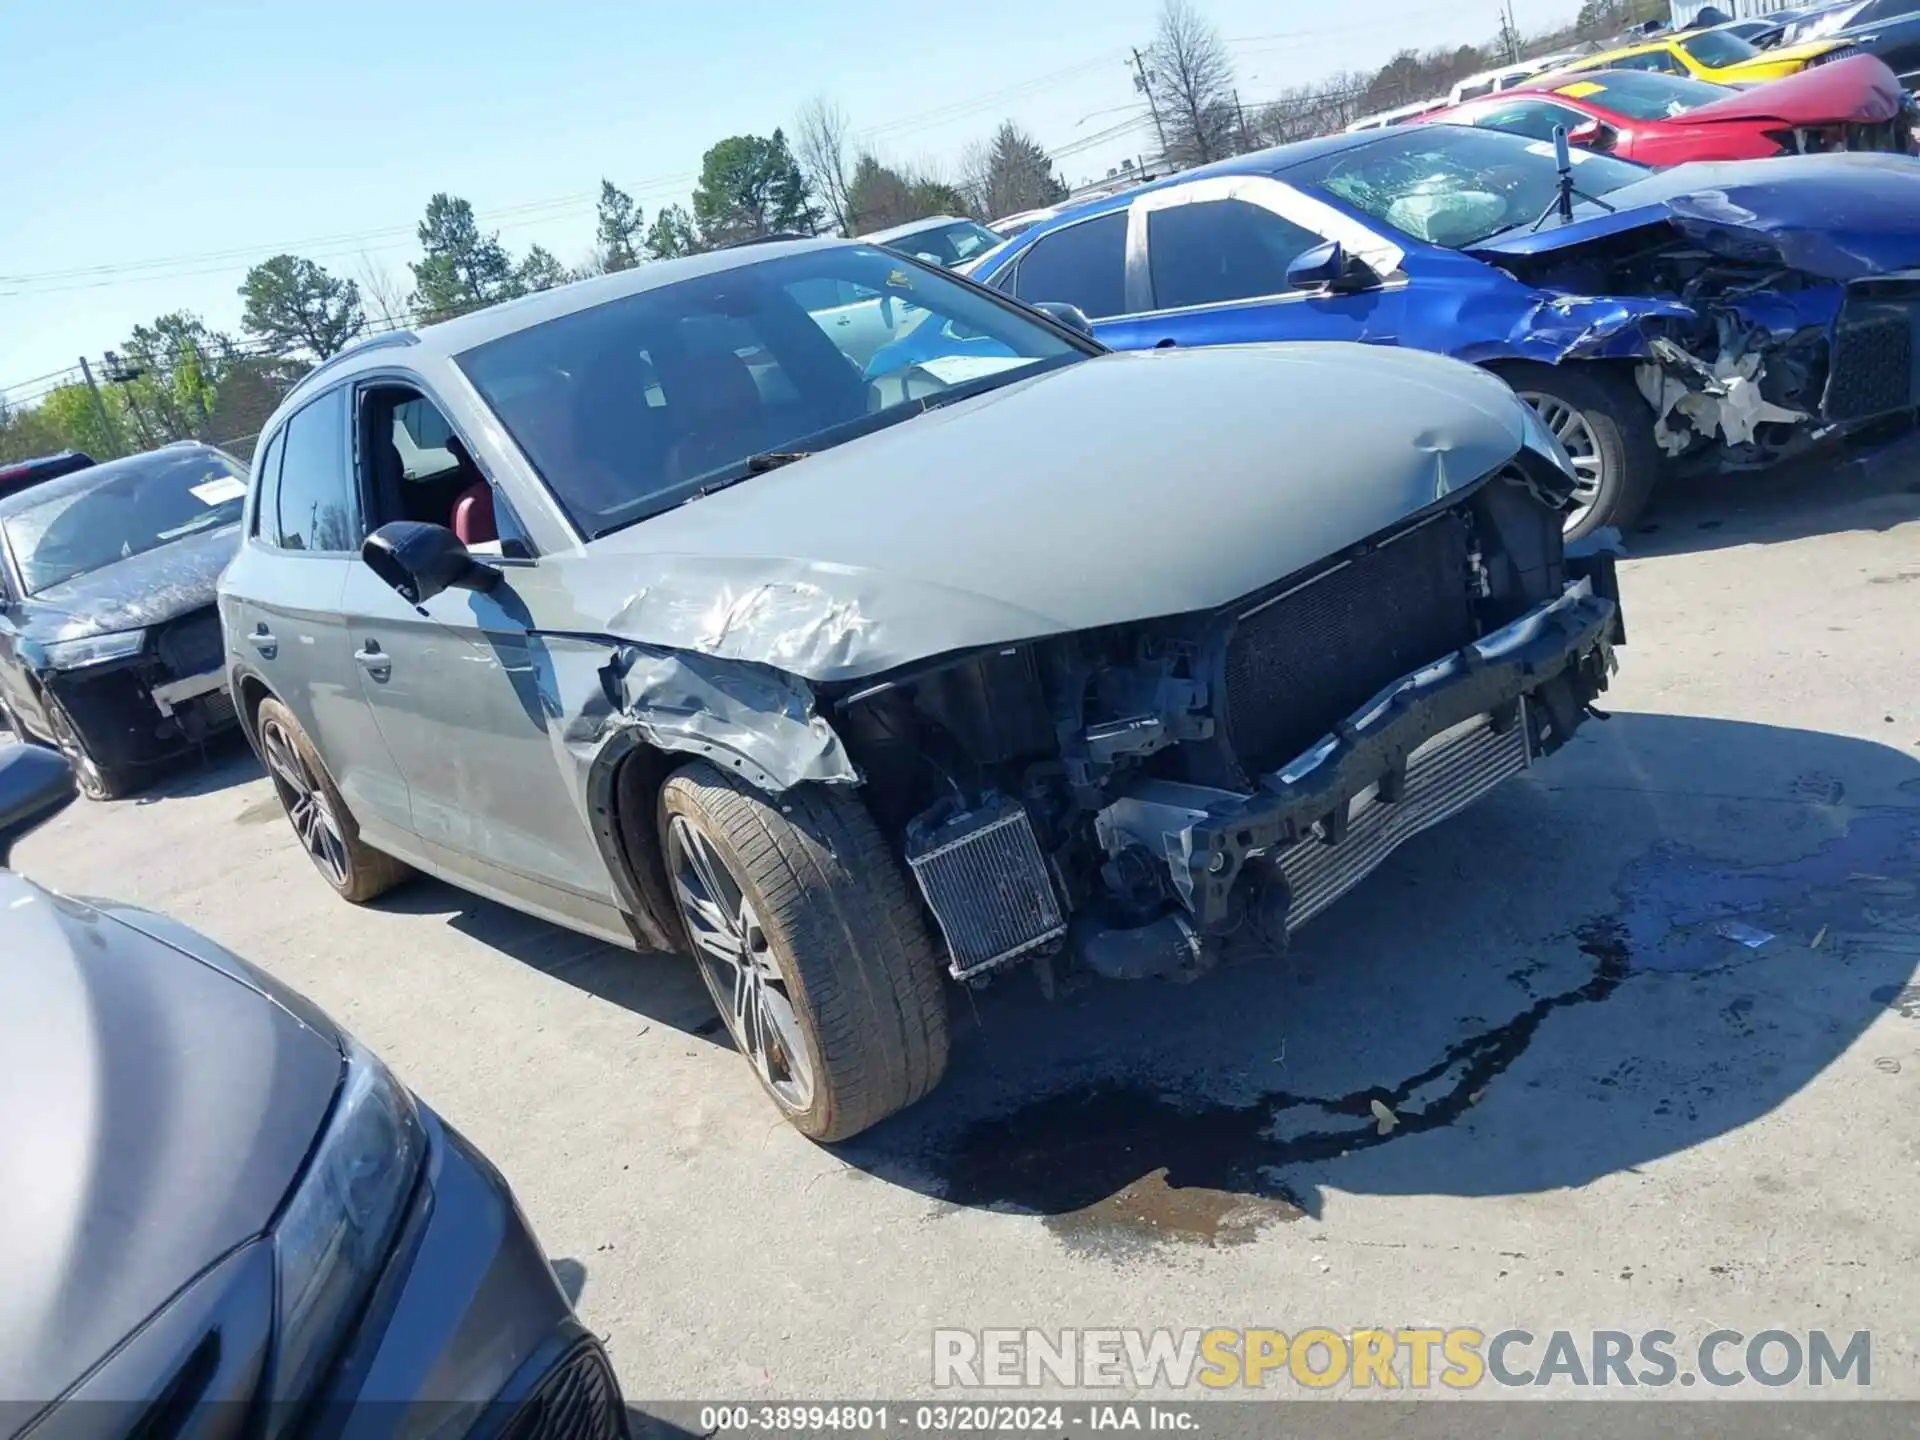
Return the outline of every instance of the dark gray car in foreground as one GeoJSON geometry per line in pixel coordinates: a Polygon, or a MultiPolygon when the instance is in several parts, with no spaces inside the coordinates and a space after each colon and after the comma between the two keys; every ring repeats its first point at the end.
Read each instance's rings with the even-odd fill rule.
{"type": "Polygon", "coordinates": [[[807,1135],[844,1138],[918,1098],[940,1079],[949,1044],[943,976],[977,984],[1012,968],[1188,979],[1240,950],[1269,952],[1413,835],[1566,742],[1608,680],[1621,631],[1610,554],[1568,559],[1560,528],[1576,479],[1566,454],[1503,382],[1442,356],[1333,343],[1110,355],[1075,328],[937,269],[860,242],[799,242],[736,249],[581,283],[351,350],[307,377],[269,423],[255,463],[241,549],[219,588],[233,694],[305,848],[341,895],[365,901],[415,867],[616,943],[691,952],[765,1090],[807,1135]],[[926,333],[913,361],[877,374],[841,348],[838,315],[869,303],[926,333]]]}
{"type": "Polygon", "coordinates": [[[237,547],[246,468],[211,446],[185,442],[47,479],[0,498],[0,716],[21,738],[58,747],[72,763],[82,791],[98,800],[133,789],[155,764],[193,749],[213,733],[233,725],[213,586],[237,547]]]}
{"type": "Polygon", "coordinates": [[[619,1440],[626,1427],[616,1383],[600,1345],[579,1323],[504,1182],[487,1161],[313,1005],[204,937],[155,913],[52,893],[6,867],[13,842],[74,797],[68,762],[49,750],[10,745],[0,751],[0,1210],[0,1437],[254,1436],[264,1440],[373,1430],[392,1437],[511,1434],[515,1440],[619,1440]]]}

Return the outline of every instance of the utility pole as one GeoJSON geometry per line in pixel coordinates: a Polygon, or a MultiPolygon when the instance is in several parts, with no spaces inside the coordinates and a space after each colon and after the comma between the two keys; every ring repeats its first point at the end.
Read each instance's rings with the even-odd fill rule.
{"type": "Polygon", "coordinates": [[[106,435],[115,452],[115,458],[125,453],[117,429],[107,409],[88,360],[84,355],[79,358],[80,368],[106,435]]]}
{"type": "Polygon", "coordinates": [[[113,350],[104,353],[105,372],[109,380],[122,386],[123,396],[146,448],[154,449],[154,442],[146,424],[144,415],[134,398],[131,382],[144,372],[142,367],[129,364],[113,350]]]}
{"type": "Polygon", "coordinates": [[[1240,136],[1240,147],[1243,152],[1249,151],[1253,148],[1244,110],[1237,88],[1233,92],[1233,96],[1240,136]]]}
{"type": "Polygon", "coordinates": [[[1501,14],[1501,38],[1510,63],[1518,63],[1520,59],[1520,41],[1516,23],[1513,16],[1511,0],[1505,0],[1501,14]]]}
{"type": "Polygon", "coordinates": [[[1141,54],[1137,47],[1133,47],[1132,55],[1136,73],[1135,80],[1136,88],[1146,96],[1159,141],[1162,163],[1166,162],[1168,145],[1164,127],[1154,94],[1151,88],[1141,54]]]}

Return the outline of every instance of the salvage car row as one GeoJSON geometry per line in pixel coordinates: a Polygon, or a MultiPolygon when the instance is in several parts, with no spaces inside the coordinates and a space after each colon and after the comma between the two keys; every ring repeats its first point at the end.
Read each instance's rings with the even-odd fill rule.
{"type": "MultiPolygon", "coordinates": [[[[1412,837],[1565,746],[1607,687],[1626,637],[1609,538],[1671,462],[1752,464],[1913,411],[1920,163],[1898,154],[1799,155],[1660,171],[1500,128],[1435,124],[1306,141],[1046,216],[999,246],[955,220],[905,252],[869,241],[779,241],[645,266],[356,345],[304,377],[266,423],[250,465],[192,443],[102,464],[65,456],[0,481],[0,705],[20,739],[0,760],[0,853],[80,788],[106,798],[225,724],[244,729],[316,874],[347,902],[368,902],[421,871],[619,946],[688,954],[770,1102],[804,1135],[846,1139],[926,1095],[946,1068],[948,989],[1008,976],[1191,979],[1240,954],[1271,954],[1412,837]]],[[[23,1395],[420,1395],[432,1381],[530,1414],[515,1433],[625,1427],[605,1355],[579,1327],[500,1178],[326,1017],[208,941],[159,916],[54,896],[0,867],[11,1063],[35,1068],[40,1041],[84,1062],[53,1130],[43,1105],[0,1115],[70,1192],[53,1236],[15,1235],[37,1298],[0,1327],[0,1369],[23,1395]],[[99,1273],[69,1232],[133,1205],[154,1245],[99,1273]],[[420,1278],[452,1266],[513,1313],[461,1307],[420,1278]],[[195,1211],[165,1177],[204,1179],[218,1160],[233,1204],[195,1211]],[[185,1044],[159,1077],[140,1056],[185,1044]]]]}
{"type": "Polygon", "coordinates": [[[188,745],[229,716],[247,732],[317,873],[347,901],[368,902],[419,870],[613,943],[693,956],[737,1046],[780,1111],[816,1140],[847,1138],[926,1094],[947,1061],[946,987],[1009,973],[1192,978],[1240,949],[1272,951],[1414,835],[1565,744],[1606,686],[1624,637],[1608,539],[1673,461],[1751,465],[1913,410],[1911,268],[1920,262],[1920,164],[1903,155],[1807,155],[1660,171],[1496,130],[1435,124],[1331,137],[1229,161],[1046,218],[998,248],[924,260],[865,241],[779,241],[642,267],[357,345],[305,376],[265,427],[248,473],[206,447],[178,447],[37,483],[0,502],[7,594],[0,666],[16,731],[64,750],[90,793],[109,794],[160,746],[188,745]]]}

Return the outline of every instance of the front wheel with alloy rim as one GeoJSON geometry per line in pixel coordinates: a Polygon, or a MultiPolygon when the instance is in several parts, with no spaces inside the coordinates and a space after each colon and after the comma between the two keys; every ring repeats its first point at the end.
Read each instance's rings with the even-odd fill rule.
{"type": "Polygon", "coordinates": [[[942,970],[905,872],[864,806],[851,794],[809,784],[770,798],[701,761],[675,772],[661,789],[658,818],[661,852],[685,939],[737,1048],[775,1104],[803,1134],[826,1143],[851,1137],[927,1094],[944,1074],[949,1045],[942,970]]]}
{"type": "Polygon", "coordinates": [[[1622,374],[1600,368],[1559,367],[1528,363],[1503,367],[1500,373],[1563,445],[1577,472],[1574,506],[1565,517],[1564,536],[1573,541],[1607,526],[1623,529],[1635,521],[1648,500],[1661,468],[1660,452],[1653,436],[1653,414],[1641,395],[1622,374]]]}
{"type": "Polygon", "coordinates": [[[54,695],[41,691],[41,700],[56,747],[69,762],[78,790],[89,799],[103,801],[119,798],[131,788],[131,779],[127,772],[97,759],[90,751],[83,736],[60,701],[54,695]]]}
{"type": "Polygon", "coordinates": [[[299,842],[321,875],[343,898],[355,903],[367,902],[393,888],[412,872],[404,863],[365,844],[354,819],[293,715],[279,701],[262,700],[254,720],[260,751],[270,778],[299,842]]]}

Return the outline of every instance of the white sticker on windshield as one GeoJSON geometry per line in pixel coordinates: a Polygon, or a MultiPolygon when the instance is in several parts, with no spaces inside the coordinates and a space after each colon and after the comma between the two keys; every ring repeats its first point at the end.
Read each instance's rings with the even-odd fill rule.
{"type": "MultiPolygon", "coordinates": [[[[1555,147],[1551,141],[1537,141],[1527,145],[1526,149],[1530,152],[1551,159],[1555,158],[1555,147]]],[[[1596,157],[1593,152],[1569,145],[1569,160],[1576,165],[1584,163],[1596,157]]]]}
{"type": "Polygon", "coordinates": [[[192,494],[204,504],[210,507],[235,499],[244,497],[246,493],[246,482],[235,477],[224,476],[211,479],[190,488],[192,494]]]}

